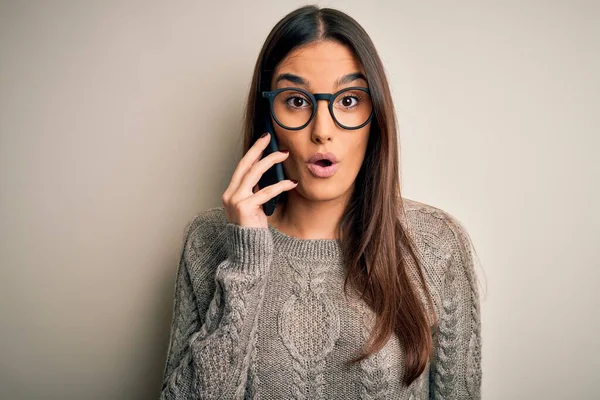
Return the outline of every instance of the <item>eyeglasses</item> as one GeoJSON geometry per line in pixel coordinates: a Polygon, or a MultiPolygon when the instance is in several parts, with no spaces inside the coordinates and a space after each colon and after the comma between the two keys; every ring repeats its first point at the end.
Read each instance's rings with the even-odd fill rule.
{"type": "Polygon", "coordinates": [[[366,125],[372,118],[374,113],[369,89],[362,87],[349,87],[332,94],[328,93],[318,93],[312,94],[304,89],[293,87],[288,87],[270,91],[263,91],[261,95],[269,101],[271,114],[278,125],[289,130],[299,130],[304,128],[309,124],[316,114],[318,100],[328,100],[328,109],[334,121],[343,129],[352,130],[358,129],[366,125]]]}

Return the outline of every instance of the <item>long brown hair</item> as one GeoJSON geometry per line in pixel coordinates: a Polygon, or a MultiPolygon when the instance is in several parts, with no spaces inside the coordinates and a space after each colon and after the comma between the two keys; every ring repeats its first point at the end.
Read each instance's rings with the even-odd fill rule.
{"type": "MultiPolygon", "coordinates": [[[[270,83],[276,67],[294,48],[317,41],[332,40],[347,46],[362,64],[365,70],[375,113],[372,123],[364,162],[357,176],[354,191],[338,227],[347,274],[343,285],[346,292],[348,283],[361,292],[362,298],[378,317],[363,353],[349,362],[356,363],[378,351],[386,344],[392,333],[396,333],[406,353],[404,383],[409,385],[421,375],[432,355],[433,341],[426,310],[409,278],[407,255],[420,266],[413,241],[403,223],[406,218],[400,192],[399,169],[399,153],[394,106],[382,63],[370,38],[363,28],[353,18],[338,10],[309,5],[294,10],[278,22],[267,37],[256,63],[244,117],[244,137],[243,154],[247,152],[262,129],[263,121],[260,117],[268,111],[266,101],[261,98],[261,90],[271,90],[270,83]]],[[[428,304],[433,307],[431,296],[427,290],[421,268],[417,268],[419,278],[427,296],[428,304]]],[[[287,192],[283,192],[280,201],[287,201],[287,192]]]]}

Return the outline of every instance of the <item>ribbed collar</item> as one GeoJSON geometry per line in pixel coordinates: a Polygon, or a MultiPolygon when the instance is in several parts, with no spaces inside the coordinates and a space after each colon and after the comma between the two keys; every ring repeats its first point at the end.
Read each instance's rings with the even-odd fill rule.
{"type": "Polygon", "coordinates": [[[341,245],[338,239],[304,239],[292,237],[276,229],[272,225],[268,224],[270,230],[272,234],[273,242],[276,248],[290,256],[297,258],[304,258],[324,260],[340,260],[342,256],[342,252],[341,245]]]}

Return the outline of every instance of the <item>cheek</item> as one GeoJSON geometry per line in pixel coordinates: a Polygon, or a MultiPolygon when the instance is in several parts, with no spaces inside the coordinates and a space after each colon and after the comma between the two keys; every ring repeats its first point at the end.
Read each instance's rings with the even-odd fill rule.
{"type": "Polygon", "coordinates": [[[353,165],[360,167],[363,163],[366,152],[368,141],[368,137],[366,138],[358,140],[352,144],[347,155],[351,160],[353,165]]]}
{"type": "Polygon", "coordinates": [[[297,146],[294,145],[294,141],[292,137],[290,137],[289,132],[280,132],[280,128],[277,124],[277,128],[275,128],[276,133],[276,137],[279,150],[288,150],[291,152],[295,151],[295,150],[297,146]]]}
{"type": "Polygon", "coordinates": [[[289,165],[295,163],[299,161],[299,155],[302,154],[302,149],[300,145],[297,140],[293,140],[293,138],[286,137],[286,135],[278,135],[277,138],[278,146],[279,150],[287,150],[291,153],[283,162],[284,165],[289,165]]]}
{"type": "Polygon", "coordinates": [[[345,156],[344,165],[341,171],[342,173],[340,177],[344,180],[344,185],[349,185],[353,183],[358,175],[359,172],[364,161],[367,145],[367,139],[363,140],[359,139],[348,145],[347,150],[348,150],[345,156]]]}
{"type": "Polygon", "coordinates": [[[292,179],[297,177],[296,173],[291,171],[297,171],[301,166],[302,162],[299,155],[300,151],[297,146],[293,145],[295,144],[284,138],[280,139],[278,137],[278,144],[279,150],[287,150],[291,153],[289,155],[282,163],[286,177],[286,178],[290,178],[290,171],[292,179]]]}

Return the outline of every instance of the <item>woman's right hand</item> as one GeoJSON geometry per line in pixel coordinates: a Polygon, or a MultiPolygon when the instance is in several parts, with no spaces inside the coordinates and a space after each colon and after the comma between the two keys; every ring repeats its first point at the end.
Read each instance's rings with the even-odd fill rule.
{"type": "Polygon", "coordinates": [[[258,182],[264,173],[274,164],[284,161],[288,156],[289,152],[273,152],[261,160],[263,152],[270,140],[270,134],[266,134],[254,143],[240,161],[234,172],[229,185],[222,196],[222,202],[228,218],[229,222],[248,227],[268,228],[267,217],[263,210],[262,205],[283,191],[295,188],[298,184],[288,179],[266,187],[256,192],[258,182]]]}

